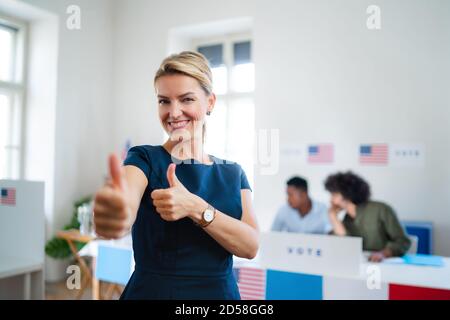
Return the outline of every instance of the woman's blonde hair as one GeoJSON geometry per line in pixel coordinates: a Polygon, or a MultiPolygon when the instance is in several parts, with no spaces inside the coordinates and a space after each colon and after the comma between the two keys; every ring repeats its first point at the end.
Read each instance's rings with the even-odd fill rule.
{"type": "Polygon", "coordinates": [[[209,96],[212,92],[212,73],[208,61],[205,56],[199,53],[191,51],[184,51],[177,54],[172,54],[163,60],[154,78],[154,85],[160,77],[167,75],[180,74],[189,76],[197,80],[204,91],[209,96]]]}

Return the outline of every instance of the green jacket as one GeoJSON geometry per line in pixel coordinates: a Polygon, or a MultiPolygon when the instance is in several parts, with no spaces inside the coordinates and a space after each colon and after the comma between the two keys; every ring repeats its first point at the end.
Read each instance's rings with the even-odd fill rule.
{"type": "Polygon", "coordinates": [[[394,256],[402,256],[407,252],[411,244],[410,240],[405,233],[393,209],[386,204],[379,202],[371,201],[357,206],[357,213],[355,219],[351,218],[347,213],[344,218],[343,222],[348,236],[363,237],[363,250],[368,251],[379,251],[387,248],[391,249],[394,256]]]}

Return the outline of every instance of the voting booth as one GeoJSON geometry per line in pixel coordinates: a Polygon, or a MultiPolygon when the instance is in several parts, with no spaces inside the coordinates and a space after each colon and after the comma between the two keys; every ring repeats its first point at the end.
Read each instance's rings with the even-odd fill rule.
{"type": "MultiPolygon", "coordinates": [[[[369,252],[363,252],[361,238],[279,232],[267,232],[261,234],[261,242],[258,256],[252,260],[234,257],[234,272],[242,299],[261,300],[276,300],[280,299],[295,300],[348,300],[429,299],[450,299],[450,258],[418,254],[395,258],[390,258],[381,263],[368,263],[369,252]]],[[[109,241],[99,240],[93,241],[83,248],[81,253],[97,257],[95,275],[98,280],[124,285],[128,280],[134,268],[134,260],[132,254],[131,239],[124,241],[109,241]]]]}
{"type": "Polygon", "coordinates": [[[0,203],[0,299],[44,299],[44,276],[43,272],[44,262],[45,224],[44,201],[44,182],[5,180],[0,180],[0,190],[1,194],[0,203]]]}
{"type": "Polygon", "coordinates": [[[261,245],[259,255],[252,261],[238,258],[234,258],[234,271],[242,299],[251,299],[326,300],[359,299],[370,300],[409,299],[450,299],[450,258],[422,255],[406,255],[400,258],[390,258],[381,263],[368,263],[369,253],[362,252],[362,238],[273,232],[261,234],[261,245]]]}

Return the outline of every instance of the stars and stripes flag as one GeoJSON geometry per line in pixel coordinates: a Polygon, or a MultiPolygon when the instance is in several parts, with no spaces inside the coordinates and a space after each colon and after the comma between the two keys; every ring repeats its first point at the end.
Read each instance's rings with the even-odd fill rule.
{"type": "Polygon", "coordinates": [[[4,205],[15,206],[16,204],[16,189],[14,188],[1,188],[1,194],[0,201],[0,205],[4,205]]]}
{"type": "Polygon", "coordinates": [[[363,164],[384,165],[388,164],[389,149],[387,144],[369,144],[365,145],[360,145],[360,163],[363,164]]]}
{"type": "Polygon", "coordinates": [[[332,163],[334,160],[334,146],[331,144],[318,144],[316,145],[310,145],[308,148],[308,162],[311,163],[323,164],[328,163],[332,163]]]}
{"type": "Polygon", "coordinates": [[[237,278],[239,291],[241,296],[241,300],[265,300],[266,282],[266,270],[262,269],[254,268],[243,267],[238,269],[237,278]]]}

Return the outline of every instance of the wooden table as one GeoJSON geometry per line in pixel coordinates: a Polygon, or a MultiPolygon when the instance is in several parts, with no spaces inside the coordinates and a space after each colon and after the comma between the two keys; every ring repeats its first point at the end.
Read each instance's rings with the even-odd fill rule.
{"type": "Polygon", "coordinates": [[[98,281],[94,278],[90,269],[86,264],[79,254],[74,242],[88,243],[95,238],[88,235],[84,235],[80,234],[79,230],[74,229],[72,230],[59,231],[56,235],[58,238],[66,240],[74,257],[78,263],[84,275],[81,285],[80,289],[76,296],[76,299],[80,299],[89,283],[90,282],[92,283],[94,299],[98,292],[98,281]]]}

